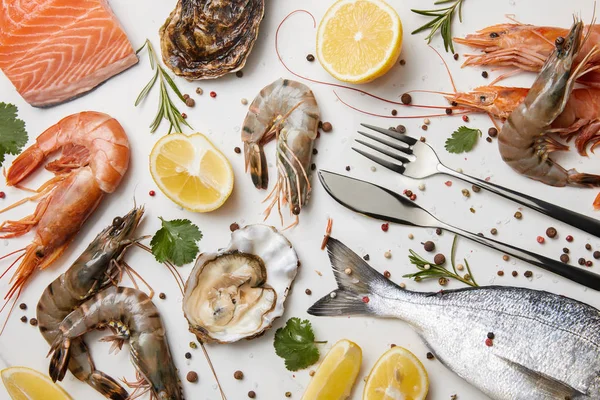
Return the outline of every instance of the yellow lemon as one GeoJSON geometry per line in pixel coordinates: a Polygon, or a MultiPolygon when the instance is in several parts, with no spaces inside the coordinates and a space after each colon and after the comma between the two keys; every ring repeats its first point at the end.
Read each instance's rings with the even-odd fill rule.
{"type": "Polygon", "coordinates": [[[381,356],[374,366],[367,379],[363,395],[363,400],[379,400],[394,399],[398,398],[414,400],[424,400],[427,396],[429,385],[428,375],[424,367],[417,357],[407,349],[400,347],[393,347],[381,356]]]}
{"type": "Polygon", "coordinates": [[[362,349],[356,344],[347,340],[341,340],[333,346],[324,359],[318,369],[308,386],[303,396],[302,400],[343,400],[349,397],[359,371],[362,360],[362,349]]]}
{"type": "Polygon", "coordinates": [[[387,73],[397,61],[401,51],[403,34],[401,21],[395,10],[383,0],[339,0],[329,8],[319,25],[317,36],[317,52],[318,58],[325,70],[338,80],[351,83],[364,83],[369,82],[387,73]]]}
{"type": "Polygon", "coordinates": [[[224,203],[232,192],[234,181],[234,176],[232,168],[227,158],[202,134],[185,135],[178,133],[164,136],[155,145],[150,155],[150,169],[153,179],[164,194],[177,204],[189,210],[199,212],[208,212],[216,209],[224,203]]]}
{"type": "Polygon", "coordinates": [[[57,385],[47,376],[35,370],[25,367],[10,367],[0,371],[3,382],[12,400],[73,400],[62,388],[57,385]]]}

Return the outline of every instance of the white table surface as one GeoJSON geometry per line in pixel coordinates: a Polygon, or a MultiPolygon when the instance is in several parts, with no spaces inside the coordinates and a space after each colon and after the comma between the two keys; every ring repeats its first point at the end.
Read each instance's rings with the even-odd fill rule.
{"type": "MultiPolygon", "coordinates": [[[[189,218],[202,229],[201,251],[210,251],[228,245],[232,221],[241,225],[262,222],[264,192],[256,191],[244,169],[243,155],[234,154],[233,147],[241,145],[239,131],[246,112],[240,98],[252,99],[262,87],[279,77],[293,78],[277,60],[274,44],[276,26],[291,11],[301,7],[311,11],[319,21],[332,0],[268,1],[260,34],[241,79],[232,75],[213,81],[189,82],[177,78],[178,87],[196,99],[195,109],[183,107],[194,130],[206,134],[230,159],[236,178],[233,194],[221,209],[204,215],[181,210],[158,191],[148,171],[148,155],[155,141],[168,130],[165,122],[153,136],[147,129],[156,111],[158,93],[154,90],[142,106],[134,108],[134,100],[152,74],[145,52],[137,65],[81,98],[49,109],[37,109],[28,105],[0,72],[0,101],[15,103],[32,139],[64,116],[89,109],[109,113],[122,123],[131,141],[132,161],[128,174],[115,194],[106,197],[60,260],[45,271],[37,273],[20,300],[29,306],[26,312],[16,309],[0,342],[0,360],[5,365],[22,365],[46,372],[48,345],[36,329],[18,320],[23,314],[33,318],[36,303],[45,286],[63,272],[101,229],[132,207],[134,194],[138,203],[145,203],[147,211],[139,233],[152,234],[159,228],[159,219],[189,218]],[[195,88],[202,87],[204,95],[196,96],[195,88]],[[156,197],[149,197],[148,190],[157,190],[156,197]],[[214,90],[219,95],[213,99],[207,94],[214,90]]],[[[249,390],[255,390],[259,399],[283,399],[286,391],[299,400],[309,379],[309,369],[293,373],[284,368],[283,360],[276,356],[272,344],[274,331],[290,317],[310,318],[318,339],[330,342],[321,348],[324,354],[338,339],[347,338],[363,347],[363,365],[352,399],[361,399],[363,380],[379,356],[393,343],[408,348],[424,362],[431,381],[429,400],[447,400],[454,393],[462,400],[483,399],[487,397],[437,362],[425,359],[428,350],[413,330],[401,321],[370,318],[319,318],[306,315],[306,308],[335,286],[326,253],[319,250],[328,216],[334,218],[333,235],[362,255],[369,252],[373,268],[390,271],[393,280],[415,290],[439,290],[436,281],[416,283],[400,277],[415,270],[406,257],[410,248],[423,252],[420,242],[433,239],[438,249],[449,256],[452,234],[436,235],[434,231],[391,225],[387,234],[380,229],[381,221],[367,219],[344,208],[329,197],[313,175],[313,193],[308,207],[302,211],[300,226],[285,233],[297,250],[303,263],[286,304],[286,313],[264,337],[229,345],[211,345],[207,347],[229,400],[245,399],[249,390]],[[233,379],[234,370],[242,370],[246,376],[241,382],[233,379]],[[383,257],[388,249],[394,254],[390,260],[383,257]],[[312,296],[305,295],[305,288],[311,288],[312,296]]],[[[464,124],[459,116],[432,119],[428,132],[420,131],[421,119],[398,121],[369,117],[350,110],[337,100],[331,88],[310,83],[320,106],[323,120],[332,122],[334,129],[317,140],[318,155],[313,158],[318,167],[340,172],[349,164],[349,175],[369,180],[399,191],[407,187],[418,193],[418,201],[446,221],[477,232],[498,228],[498,239],[558,258],[564,245],[570,247],[572,264],[580,257],[592,258],[584,246],[587,242],[600,249],[599,239],[524,209],[521,221],[512,218],[518,205],[482,192],[465,199],[460,190],[468,186],[456,181],[452,187],[444,186],[445,176],[427,179],[424,193],[416,189],[420,182],[401,177],[381,168],[371,171],[372,163],[350,150],[360,122],[386,126],[404,123],[411,135],[425,136],[447,165],[529,194],[595,217],[591,204],[598,190],[548,187],[519,176],[501,161],[495,142],[489,145],[483,138],[471,153],[458,155],[447,154],[442,145],[453,129],[464,124]],[[559,237],[540,246],[535,240],[551,225],[558,229],[559,237]],[[576,240],[568,245],[564,237],[571,233],[576,240]]],[[[126,258],[158,291],[167,293],[167,300],[155,299],[167,327],[170,344],[188,399],[200,400],[221,398],[200,349],[191,350],[187,344],[194,339],[181,312],[181,296],[166,270],[140,249],[131,249],[126,258]],[[200,378],[197,384],[189,384],[184,377],[190,369],[198,372],[200,378]],[[190,361],[183,357],[189,350],[194,355],[190,361]]],[[[429,8],[434,1],[389,0],[403,20],[405,39],[401,57],[407,61],[404,67],[396,65],[388,75],[360,88],[388,98],[397,98],[408,89],[452,90],[441,62],[425,44],[424,35],[410,36],[410,32],[427,21],[410,12],[410,8],[429,8]]],[[[457,258],[467,257],[477,280],[482,284],[517,285],[563,294],[599,307],[600,300],[596,292],[518,261],[503,262],[501,254],[464,240],[459,240],[457,258]],[[527,269],[535,273],[530,280],[522,275],[527,269]],[[501,269],[506,272],[502,279],[495,273],[501,269]],[[513,269],[519,272],[518,279],[511,276],[513,269]]],[[[464,5],[464,24],[454,23],[456,37],[493,24],[507,22],[504,14],[513,14],[521,21],[538,25],[570,26],[573,13],[581,13],[586,21],[591,19],[593,1],[527,0],[467,0],[464,5]]],[[[110,3],[136,49],[148,36],[158,48],[158,29],[175,5],[175,1],[132,0],[110,3]]],[[[315,54],[315,31],[307,15],[297,14],[281,29],[281,54],[294,70],[318,79],[333,81],[317,62],[309,63],[304,59],[308,53],[315,54]]],[[[97,342],[98,333],[87,338],[99,369],[115,377],[135,378],[127,347],[118,355],[108,355],[109,344],[97,342]]],[[[460,64],[444,53],[461,91],[491,82],[481,77],[481,69],[460,69],[460,64]]],[[[553,155],[566,167],[598,174],[598,155],[582,159],[574,152],[553,155]]],[[[68,374],[62,385],[76,399],[102,399],[98,393],[68,374]]],[[[343,98],[366,109],[389,115],[392,107],[347,91],[338,91],[343,98]]],[[[0,255],[28,244],[31,234],[21,238],[0,241],[0,255]]],[[[8,197],[0,202],[2,207],[26,195],[0,183],[8,197]]],[[[469,125],[487,131],[491,121],[485,116],[472,116],[469,125]]],[[[32,203],[1,216],[12,219],[26,215],[35,207],[32,203]]],[[[418,103],[445,104],[439,95],[414,95],[418,103]]],[[[32,187],[46,180],[51,174],[43,170],[28,182],[32,187]]],[[[508,82],[517,85],[529,85],[534,77],[525,74],[508,82]]],[[[274,160],[273,144],[266,147],[270,163],[274,160]]],[[[441,38],[436,37],[432,46],[442,50],[441,38]]],[[[179,270],[186,278],[192,267],[188,265],[179,270]]],[[[7,292],[6,278],[0,283],[0,293],[7,292]]],[[[462,286],[457,282],[451,282],[448,289],[462,286]]],[[[275,215],[268,222],[279,227],[275,215]]],[[[461,55],[469,50],[456,46],[461,55]]],[[[0,398],[8,398],[2,386],[0,398]]],[[[1,261],[2,270],[10,263],[1,261]]],[[[490,71],[492,78],[500,72],[490,71]]]]}

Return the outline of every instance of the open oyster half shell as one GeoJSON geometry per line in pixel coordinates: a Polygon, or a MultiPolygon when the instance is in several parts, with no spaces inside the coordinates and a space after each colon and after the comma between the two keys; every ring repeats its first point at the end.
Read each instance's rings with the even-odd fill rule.
{"type": "Polygon", "coordinates": [[[264,15],[264,0],[179,0],[175,9],[169,16],[160,30],[162,57],[165,64],[177,75],[193,80],[218,78],[228,73],[238,71],[244,66],[258,35],[259,27],[264,15]]]}
{"type": "Polygon", "coordinates": [[[266,225],[256,224],[234,231],[229,245],[215,253],[204,253],[199,256],[186,283],[183,301],[183,310],[191,331],[203,342],[231,343],[243,339],[251,339],[261,334],[272,326],[273,321],[283,314],[285,301],[292,282],[296,275],[299,261],[297,255],[290,242],[274,228],[266,225]]]}

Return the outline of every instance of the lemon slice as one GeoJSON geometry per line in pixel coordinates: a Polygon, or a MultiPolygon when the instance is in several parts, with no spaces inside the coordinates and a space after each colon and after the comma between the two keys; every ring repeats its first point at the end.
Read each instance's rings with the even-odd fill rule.
{"type": "Polygon", "coordinates": [[[322,362],[313,378],[309,384],[303,396],[302,400],[343,400],[349,397],[359,371],[362,360],[362,349],[356,344],[347,340],[340,340],[330,350],[322,362]]]}
{"type": "Polygon", "coordinates": [[[324,69],[337,79],[348,83],[364,83],[369,82],[387,73],[397,61],[401,51],[403,34],[401,21],[395,10],[385,2],[381,0],[339,0],[329,8],[319,25],[317,36],[317,56],[324,69]]]}
{"type": "Polygon", "coordinates": [[[225,156],[202,134],[185,135],[178,133],[162,137],[155,145],[150,155],[150,171],[155,182],[164,194],[177,204],[189,210],[199,212],[206,212],[218,209],[227,199],[233,190],[234,177],[231,165],[225,156]]]}
{"type": "Polygon", "coordinates": [[[393,400],[397,399],[410,400],[424,400],[427,396],[429,385],[428,375],[424,367],[417,357],[407,349],[400,347],[393,347],[381,356],[374,366],[367,379],[363,395],[363,400],[393,400]]]}
{"type": "Polygon", "coordinates": [[[39,372],[26,367],[11,367],[2,370],[0,373],[3,382],[12,400],[73,400],[61,387],[53,383],[50,378],[39,372]]]}

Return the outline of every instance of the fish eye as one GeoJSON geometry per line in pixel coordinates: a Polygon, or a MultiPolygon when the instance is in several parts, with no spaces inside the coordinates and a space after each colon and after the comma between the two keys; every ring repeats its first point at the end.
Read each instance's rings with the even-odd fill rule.
{"type": "Polygon", "coordinates": [[[565,41],[564,37],[560,36],[556,38],[555,43],[557,46],[561,46],[565,41]]]}
{"type": "Polygon", "coordinates": [[[113,219],[112,226],[115,228],[119,228],[123,225],[124,221],[125,220],[121,217],[116,217],[113,219]]]}
{"type": "Polygon", "coordinates": [[[493,38],[498,38],[499,36],[499,34],[495,32],[491,32],[493,33],[490,33],[490,37],[493,38]]]}

